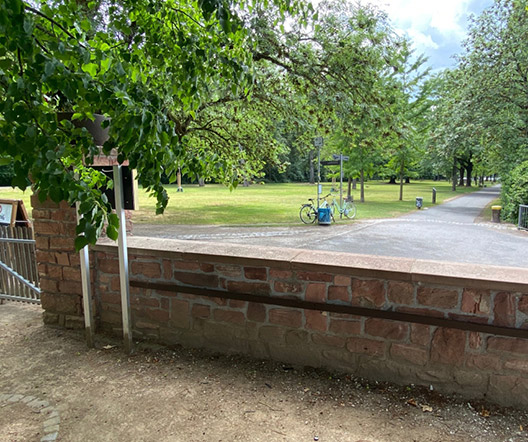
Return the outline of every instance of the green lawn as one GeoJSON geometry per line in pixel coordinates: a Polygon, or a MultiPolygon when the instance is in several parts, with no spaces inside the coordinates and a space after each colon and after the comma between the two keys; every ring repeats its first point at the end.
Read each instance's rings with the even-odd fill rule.
{"type": "MultiPolygon", "coordinates": [[[[316,198],[316,186],[302,183],[290,184],[256,184],[246,188],[240,186],[232,192],[222,185],[208,184],[202,188],[197,185],[184,185],[184,192],[177,192],[176,186],[166,186],[171,199],[164,215],[155,216],[155,200],[147,195],[143,189],[139,190],[139,210],[135,211],[133,219],[136,223],[182,224],[264,225],[300,224],[299,209],[309,198],[316,198]]],[[[417,181],[404,186],[404,201],[398,201],[399,186],[380,181],[369,181],[366,185],[366,203],[359,203],[359,189],[352,191],[357,207],[357,219],[394,217],[415,210],[415,196],[424,197],[424,207],[431,206],[432,188],[437,188],[437,203],[477,189],[478,188],[460,188],[455,192],[451,192],[451,186],[448,182],[417,181]]],[[[29,193],[2,187],[0,191],[0,199],[23,199],[31,217],[29,193]]],[[[329,193],[331,186],[328,182],[323,187],[323,195],[329,193]]],[[[354,222],[346,219],[338,222],[354,222]]]]}
{"type": "MultiPolygon", "coordinates": [[[[139,200],[140,209],[134,213],[134,222],[141,223],[187,224],[263,225],[300,224],[299,211],[301,204],[308,202],[308,198],[316,198],[317,186],[301,183],[290,184],[256,184],[246,188],[240,186],[231,192],[222,185],[207,184],[203,189],[195,185],[184,185],[184,192],[176,192],[176,186],[167,186],[170,199],[165,215],[153,216],[155,201],[140,191],[139,200]]],[[[462,194],[476,190],[476,188],[462,188],[452,193],[450,184],[446,182],[423,181],[404,185],[404,201],[398,201],[399,187],[376,181],[368,181],[365,193],[366,203],[359,203],[359,189],[352,192],[357,206],[357,219],[394,217],[415,210],[415,196],[423,196],[425,208],[431,205],[432,187],[437,188],[437,203],[462,194]]],[[[328,182],[323,187],[323,195],[329,193],[331,186],[328,182]]],[[[337,222],[354,222],[342,220],[337,222]]]]}

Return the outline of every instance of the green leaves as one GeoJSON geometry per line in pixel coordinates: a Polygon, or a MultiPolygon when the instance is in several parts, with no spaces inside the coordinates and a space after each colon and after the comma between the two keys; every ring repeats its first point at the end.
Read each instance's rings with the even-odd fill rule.
{"type": "Polygon", "coordinates": [[[83,72],[85,72],[91,75],[91,77],[95,78],[97,76],[98,66],[97,64],[93,63],[86,63],[88,64],[83,64],[81,68],[83,72]]]}
{"type": "MultiPolygon", "coordinates": [[[[24,189],[30,174],[41,199],[66,200],[71,204],[78,202],[81,219],[77,228],[76,249],[94,243],[106,227],[108,238],[117,239],[119,221],[101,190],[110,183],[86,166],[101,151],[90,132],[102,129],[97,114],[107,116],[108,139],[101,149],[107,154],[116,148],[119,162],[129,161],[138,171],[138,180],[157,197],[157,212],[162,213],[169,199],[161,184],[164,170],[173,176],[178,164],[183,166],[187,173],[216,178],[228,183],[259,173],[265,157],[276,161],[278,144],[274,139],[274,119],[266,117],[266,109],[246,101],[255,85],[252,53],[254,46],[244,20],[238,17],[244,9],[223,0],[180,1],[162,0],[143,1],[121,0],[118,4],[69,0],[23,3],[19,0],[7,0],[0,4],[0,158],[13,164],[16,175],[14,183],[24,189]],[[235,110],[232,104],[240,101],[245,103],[235,110]]],[[[274,4],[283,12],[302,8],[298,2],[275,0],[274,4]]]]}

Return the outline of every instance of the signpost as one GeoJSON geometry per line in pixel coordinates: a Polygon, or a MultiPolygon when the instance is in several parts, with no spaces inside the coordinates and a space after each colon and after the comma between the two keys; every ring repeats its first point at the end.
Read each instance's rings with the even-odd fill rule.
{"type": "MultiPolygon", "coordinates": [[[[333,154],[332,156],[333,160],[321,161],[320,164],[329,166],[332,165],[339,165],[340,167],[340,207],[342,207],[343,203],[343,162],[348,161],[350,156],[346,156],[342,154],[333,154]]],[[[340,213],[340,218],[342,218],[342,213],[340,213]]]]}
{"type": "MultiPolygon", "coordinates": [[[[332,154],[332,160],[320,161],[320,149],[323,145],[323,137],[316,137],[313,142],[314,146],[318,148],[318,179],[317,202],[317,209],[319,209],[319,199],[322,192],[322,187],[320,183],[320,169],[321,165],[325,165],[329,166],[334,165],[340,165],[340,207],[344,206],[343,205],[343,162],[349,161],[349,157],[342,154],[332,154]]],[[[340,213],[340,217],[342,218],[342,213],[340,213]]]]}
{"type": "Polygon", "coordinates": [[[319,199],[322,192],[322,186],[320,183],[320,168],[321,164],[320,157],[320,149],[323,145],[324,144],[323,137],[318,137],[314,138],[313,144],[318,150],[318,164],[317,181],[318,185],[317,186],[317,210],[319,210],[319,199]]]}

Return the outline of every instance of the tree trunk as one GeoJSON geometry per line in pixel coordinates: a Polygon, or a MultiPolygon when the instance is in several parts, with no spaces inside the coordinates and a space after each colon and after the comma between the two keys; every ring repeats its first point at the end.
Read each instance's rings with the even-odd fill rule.
{"type": "Polygon", "coordinates": [[[354,178],[352,181],[352,189],[355,190],[357,189],[357,178],[354,178]]]}
{"type": "Polygon", "coordinates": [[[202,177],[198,177],[198,181],[199,187],[204,187],[205,185],[204,178],[202,177]]]}
{"type": "Polygon", "coordinates": [[[464,186],[464,174],[465,170],[464,166],[460,165],[460,169],[459,171],[460,175],[459,184],[460,187],[464,186]]]}
{"type": "Polygon", "coordinates": [[[309,153],[309,180],[310,184],[315,184],[314,162],[314,152],[312,149],[309,153]]]}
{"type": "Polygon", "coordinates": [[[467,177],[466,183],[466,187],[471,187],[472,185],[472,177],[473,163],[470,161],[468,161],[466,169],[467,177]]]}
{"type": "Polygon", "coordinates": [[[352,181],[352,180],[353,179],[349,178],[348,179],[347,185],[348,183],[347,190],[347,200],[351,200],[352,181]]]}
{"type": "Polygon", "coordinates": [[[410,184],[410,177],[406,177],[405,180],[405,184],[410,184]]]}
{"type": "Polygon", "coordinates": [[[363,167],[360,171],[360,200],[363,204],[365,202],[364,189],[364,172],[363,167]]]}
{"type": "Polygon", "coordinates": [[[452,190],[453,192],[456,191],[457,172],[456,163],[456,159],[455,157],[453,162],[452,177],[452,190]]]}
{"type": "Polygon", "coordinates": [[[390,179],[389,184],[397,184],[396,181],[396,176],[391,176],[390,179]]]}

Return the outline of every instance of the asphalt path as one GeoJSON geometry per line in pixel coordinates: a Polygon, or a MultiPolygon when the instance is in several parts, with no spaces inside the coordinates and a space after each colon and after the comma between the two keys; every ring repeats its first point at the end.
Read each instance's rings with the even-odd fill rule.
{"type": "MultiPolygon", "coordinates": [[[[350,224],[324,226],[272,227],[152,225],[134,224],[134,235],[189,240],[208,241],[330,251],[421,259],[516,267],[528,267],[528,232],[518,230],[512,225],[498,224],[479,218],[480,213],[492,201],[499,196],[500,188],[496,186],[455,198],[443,204],[397,218],[357,221],[350,224]]],[[[359,219],[362,211],[359,205],[358,214],[359,219]]]]}

